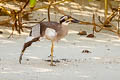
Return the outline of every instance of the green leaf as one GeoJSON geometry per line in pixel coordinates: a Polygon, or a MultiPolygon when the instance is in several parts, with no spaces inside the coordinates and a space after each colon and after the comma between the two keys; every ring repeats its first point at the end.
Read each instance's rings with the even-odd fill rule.
{"type": "Polygon", "coordinates": [[[33,8],[36,4],[36,0],[30,0],[30,8],[33,8]]]}

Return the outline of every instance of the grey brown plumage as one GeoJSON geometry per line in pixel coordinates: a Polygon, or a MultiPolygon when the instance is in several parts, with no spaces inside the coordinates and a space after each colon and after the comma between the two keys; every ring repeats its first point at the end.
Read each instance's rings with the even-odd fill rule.
{"type": "Polygon", "coordinates": [[[33,26],[28,38],[26,39],[28,39],[24,44],[21,55],[20,54],[19,62],[21,63],[22,58],[23,54],[27,47],[31,46],[32,43],[38,41],[39,41],[40,37],[44,37],[44,35],[47,39],[51,40],[52,44],[51,51],[52,56],[51,60],[51,64],[53,65],[52,58],[53,60],[53,55],[54,41],[57,41],[64,37],[68,34],[68,29],[66,24],[70,24],[68,23],[73,20],[74,23],[80,22],[79,21],[73,18],[72,17],[71,19],[69,15],[68,18],[66,15],[65,17],[61,17],[61,19],[60,23],[51,21],[52,22],[46,22],[48,21],[44,22],[41,22],[41,23],[34,26],[33,26]],[[68,20],[70,19],[70,21],[68,20]],[[65,21],[65,25],[64,23],[65,21]],[[62,21],[64,22],[61,22],[62,21]]]}
{"type": "Polygon", "coordinates": [[[39,39],[39,38],[44,36],[45,34],[45,32],[46,28],[50,28],[54,29],[57,33],[56,41],[60,40],[62,38],[68,34],[68,28],[65,26],[60,26],[62,25],[56,22],[41,22],[41,23],[34,26],[33,27],[29,35],[29,36],[34,37],[33,39],[29,41],[24,44],[22,52],[24,52],[27,47],[31,46],[32,43],[40,40],[39,39]]]}

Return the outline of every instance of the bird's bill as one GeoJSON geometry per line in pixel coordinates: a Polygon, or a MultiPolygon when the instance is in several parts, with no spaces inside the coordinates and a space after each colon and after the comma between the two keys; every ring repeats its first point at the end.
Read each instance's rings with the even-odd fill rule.
{"type": "Polygon", "coordinates": [[[80,21],[74,18],[72,18],[71,22],[75,23],[79,23],[80,21]]]}
{"type": "Polygon", "coordinates": [[[74,23],[79,23],[80,21],[74,18],[70,18],[69,20],[74,23]]]}

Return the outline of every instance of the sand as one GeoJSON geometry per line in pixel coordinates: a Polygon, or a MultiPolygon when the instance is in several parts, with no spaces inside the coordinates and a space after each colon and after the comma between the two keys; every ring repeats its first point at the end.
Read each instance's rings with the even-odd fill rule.
{"type": "MultiPolygon", "coordinates": [[[[8,37],[11,31],[10,28],[0,28],[1,31],[3,31],[3,34],[0,34],[0,80],[51,80],[119,80],[120,78],[120,50],[119,52],[120,46],[120,38],[115,34],[109,31],[103,30],[100,32],[95,34],[96,37],[92,38],[87,38],[85,34],[85,36],[76,35],[81,30],[86,30],[88,34],[92,33],[92,26],[89,26],[77,24],[71,24],[68,26],[69,30],[69,34],[64,38],[58,42],[55,43],[54,54],[54,60],[56,60],[56,66],[50,66],[50,62],[49,62],[45,60],[50,60],[50,56],[49,58],[50,52],[51,42],[43,38],[40,42],[33,43],[32,47],[27,48],[23,57],[22,64],[19,64],[18,60],[20,55],[21,50],[25,41],[25,39],[29,33],[29,30],[25,30],[25,32],[20,35],[19,36],[16,32],[13,37],[13,38],[8,39],[7,37],[8,37]],[[87,50],[91,52],[88,53],[83,53],[83,50],[87,50]]],[[[90,11],[92,12],[86,10],[77,12],[77,9],[76,12],[71,15],[75,17],[78,19],[87,21],[91,21],[91,16],[93,11],[90,11]],[[85,16],[84,12],[85,13],[87,14],[85,16]]],[[[30,20],[38,19],[38,21],[44,17],[47,16],[46,10],[39,10],[33,13],[30,15],[35,17],[30,20]],[[34,16],[40,14],[41,18],[36,18],[39,16],[34,16]],[[44,14],[41,14],[40,11],[44,11],[44,14]]],[[[58,18],[62,15],[59,14],[57,15],[57,19],[54,14],[52,14],[52,18],[50,19],[56,20],[56,18],[58,22],[58,18]]],[[[100,13],[104,10],[100,10],[99,14],[103,14],[104,13],[100,13]]]]}

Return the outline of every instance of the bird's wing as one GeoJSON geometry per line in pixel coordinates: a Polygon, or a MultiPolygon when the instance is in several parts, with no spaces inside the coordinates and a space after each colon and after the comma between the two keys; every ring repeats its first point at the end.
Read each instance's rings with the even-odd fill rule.
{"type": "Polygon", "coordinates": [[[27,37],[25,42],[33,41],[31,40],[38,37],[40,37],[40,24],[37,24],[33,26],[28,37],[27,37]]]}
{"type": "Polygon", "coordinates": [[[30,36],[35,37],[39,37],[40,35],[40,24],[36,24],[36,25],[32,27],[32,29],[30,33],[30,36]]]}
{"type": "Polygon", "coordinates": [[[39,41],[40,35],[40,24],[36,24],[38,25],[33,26],[29,35],[26,39],[23,47],[22,52],[24,52],[25,51],[27,47],[31,46],[32,43],[38,41],[39,41]]]}
{"type": "Polygon", "coordinates": [[[43,27],[47,28],[51,28],[55,30],[56,32],[59,31],[59,30],[61,27],[59,23],[51,21],[52,22],[42,22],[41,25],[43,29],[43,27]]]}

